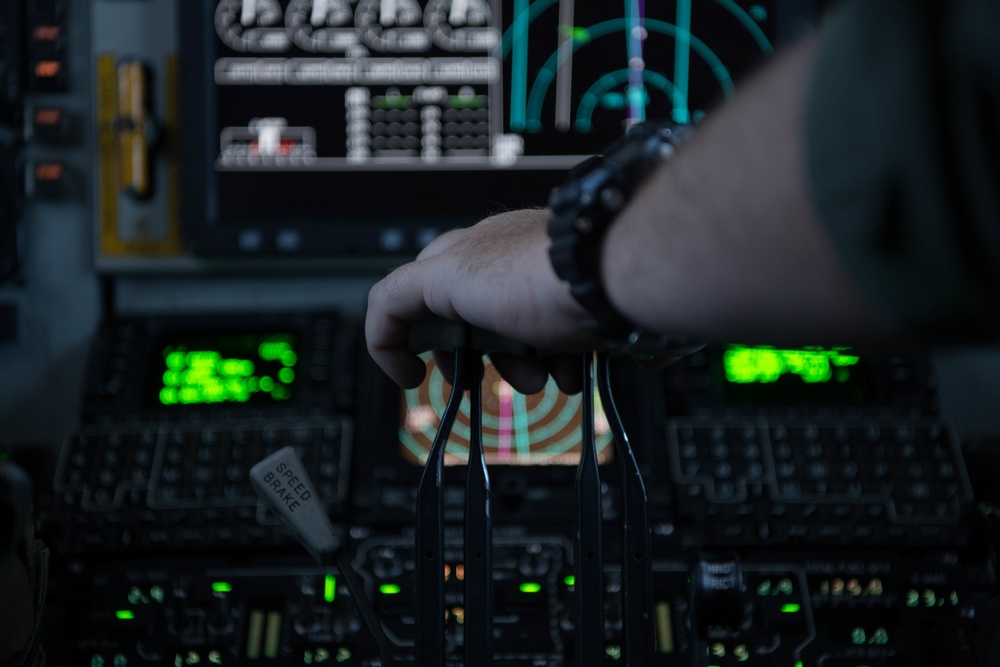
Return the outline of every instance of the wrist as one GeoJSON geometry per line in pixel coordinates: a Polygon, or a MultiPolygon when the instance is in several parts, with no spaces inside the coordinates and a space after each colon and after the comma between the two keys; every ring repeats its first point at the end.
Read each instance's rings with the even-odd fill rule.
{"type": "MultiPolygon", "coordinates": [[[[690,127],[661,123],[647,123],[635,127],[623,138],[608,148],[604,155],[592,157],[572,170],[564,184],[553,192],[550,202],[553,212],[548,228],[551,243],[549,257],[556,275],[568,284],[571,295],[589,315],[588,328],[610,341],[613,346],[631,348],[637,356],[655,355],[674,342],[646,333],[620,307],[621,301],[609,294],[607,278],[624,276],[608,267],[621,265],[624,258],[607,252],[607,239],[618,224],[622,213],[639,188],[690,134],[690,127]]],[[[621,286],[621,281],[615,281],[614,288],[621,286]]]]}

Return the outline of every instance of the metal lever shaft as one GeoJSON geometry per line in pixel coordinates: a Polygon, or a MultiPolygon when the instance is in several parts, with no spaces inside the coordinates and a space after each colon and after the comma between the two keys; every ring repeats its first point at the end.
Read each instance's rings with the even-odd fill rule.
{"type": "Polygon", "coordinates": [[[447,443],[464,394],[468,373],[467,357],[461,348],[456,348],[454,355],[454,374],[451,393],[419,483],[417,499],[417,527],[415,556],[417,575],[416,655],[418,665],[430,667],[443,667],[445,663],[444,543],[443,461],[447,443]]]}
{"type": "Polygon", "coordinates": [[[622,470],[622,567],[624,656],[626,667],[638,667],[651,664],[652,635],[650,614],[651,602],[651,566],[647,496],[640,471],[611,391],[609,354],[597,353],[597,376],[599,392],[615,443],[622,470]]]}
{"type": "Polygon", "coordinates": [[[604,663],[604,636],[603,571],[601,486],[594,433],[594,392],[593,353],[582,354],[583,387],[581,432],[582,448],[576,483],[576,538],[575,543],[576,637],[577,664],[581,667],[602,667],[604,663]]]}
{"type": "Polygon", "coordinates": [[[466,351],[468,356],[467,367],[473,377],[469,378],[470,392],[470,443],[465,493],[465,662],[466,666],[489,667],[492,663],[492,519],[490,503],[490,483],[482,441],[482,353],[470,348],[466,351]]]}

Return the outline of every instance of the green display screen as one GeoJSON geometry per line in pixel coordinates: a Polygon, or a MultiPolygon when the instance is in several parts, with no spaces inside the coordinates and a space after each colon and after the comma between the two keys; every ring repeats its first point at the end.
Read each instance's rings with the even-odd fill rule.
{"type": "Polygon", "coordinates": [[[729,345],[723,353],[723,366],[727,382],[743,384],[754,383],[774,383],[787,376],[797,377],[801,382],[809,384],[836,382],[843,383],[850,381],[852,367],[856,367],[861,358],[848,353],[850,348],[842,347],[827,349],[816,347],[797,349],[779,349],[767,346],[757,346],[729,345]]]}
{"type": "Polygon", "coordinates": [[[268,403],[289,401],[293,398],[298,358],[296,335],[284,332],[252,333],[241,332],[167,337],[157,346],[161,353],[153,372],[152,382],[156,404],[172,406],[236,403],[268,403]]]}
{"type": "Polygon", "coordinates": [[[792,405],[803,402],[842,405],[861,405],[867,400],[869,392],[868,371],[863,358],[847,347],[819,347],[787,348],[730,344],[722,347],[719,363],[719,376],[727,399],[740,404],[770,404],[775,403],[792,405]]]}

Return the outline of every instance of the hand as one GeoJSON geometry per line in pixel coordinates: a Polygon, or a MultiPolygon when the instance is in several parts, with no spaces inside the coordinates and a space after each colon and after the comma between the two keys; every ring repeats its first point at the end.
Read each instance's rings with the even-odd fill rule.
{"type": "Polygon", "coordinates": [[[530,394],[541,390],[550,372],[564,391],[579,391],[581,381],[578,357],[567,353],[600,348],[602,341],[582,328],[589,316],[570,295],[569,288],[555,274],[548,259],[547,210],[530,209],[507,212],[488,218],[471,227],[450,231],[436,239],[419,254],[416,260],[393,271],[370,290],[365,330],[369,352],[381,368],[401,387],[418,386],[425,374],[424,364],[407,346],[410,324],[434,316],[461,321],[505,335],[535,348],[566,353],[538,358],[519,358],[494,354],[492,360],[501,374],[518,390],[530,394]]]}

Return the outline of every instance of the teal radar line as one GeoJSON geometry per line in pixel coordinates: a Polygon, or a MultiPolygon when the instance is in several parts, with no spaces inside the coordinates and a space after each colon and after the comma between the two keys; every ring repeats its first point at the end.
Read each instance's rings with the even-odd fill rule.
{"type": "MultiPolygon", "coordinates": [[[[510,103],[510,129],[514,132],[540,132],[542,128],[542,106],[552,84],[556,80],[557,96],[568,97],[573,54],[602,38],[623,33],[627,38],[638,22],[635,4],[629,0],[624,1],[624,17],[604,21],[584,27],[565,22],[574,12],[565,5],[572,5],[573,0],[515,0],[513,22],[503,35],[494,53],[502,61],[510,58],[511,80],[510,103]],[[529,86],[529,55],[531,27],[536,19],[555,5],[560,3],[558,47],[546,60],[529,86]]],[[[764,54],[773,53],[773,46],[758,23],[768,17],[764,7],[754,6],[747,11],[733,0],[678,0],[674,22],[642,17],[642,26],[648,34],[658,34],[674,40],[674,71],[670,77],[664,72],[646,69],[642,73],[643,91],[628,91],[627,96],[613,90],[630,80],[628,62],[622,68],[602,74],[581,95],[572,127],[581,133],[591,130],[593,114],[599,104],[622,109],[637,98],[642,108],[642,118],[649,101],[648,88],[659,90],[671,100],[673,121],[690,123],[694,115],[690,107],[689,92],[691,57],[699,58],[708,66],[726,98],[732,95],[734,86],[729,69],[709,45],[691,32],[692,18],[700,5],[712,2],[724,8],[749,34],[764,54]]],[[[568,111],[566,99],[561,103],[557,100],[556,128],[568,130],[568,123],[560,116],[568,111]]]]}

